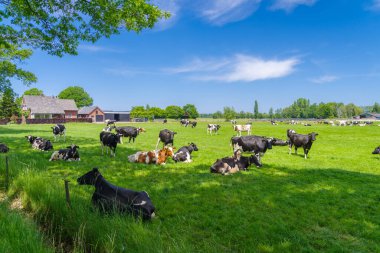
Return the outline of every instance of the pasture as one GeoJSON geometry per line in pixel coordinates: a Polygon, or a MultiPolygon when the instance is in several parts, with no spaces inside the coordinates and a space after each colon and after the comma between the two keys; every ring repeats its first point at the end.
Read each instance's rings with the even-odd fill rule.
{"type": "MultiPolygon", "coordinates": [[[[300,133],[319,132],[309,154],[309,159],[304,160],[302,148],[298,150],[298,155],[288,155],[288,147],[274,147],[262,157],[263,167],[259,169],[253,166],[247,171],[228,176],[210,173],[209,167],[218,158],[233,155],[229,141],[235,134],[230,123],[223,123],[218,135],[212,136],[206,135],[206,122],[199,122],[197,128],[183,127],[177,122],[170,122],[165,125],[161,123],[138,123],[148,131],[139,135],[134,143],[129,143],[124,137],[124,144],[119,144],[116,151],[116,157],[102,156],[99,141],[99,134],[104,125],[92,124],[66,124],[67,131],[66,142],[61,141],[53,142],[54,150],[68,146],[72,143],[78,145],[81,158],[81,162],[48,161],[52,152],[33,151],[24,136],[31,134],[53,140],[50,125],[22,125],[0,126],[0,142],[6,143],[11,149],[9,153],[11,183],[8,195],[10,199],[21,198],[25,210],[32,215],[50,241],[54,241],[58,251],[91,252],[380,252],[380,156],[370,154],[380,143],[380,126],[356,127],[334,127],[323,125],[313,125],[309,127],[281,124],[275,127],[266,122],[253,122],[251,134],[277,137],[286,140],[286,131],[289,127],[300,133]],[[127,215],[106,215],[98,212],[90,206],[94,187],[77,185],[76,179],[94,167],[98,168],[106,179],[116,185],[136,190],[144,190],[148,192],[156,209],[156,218],[149,222],[143,222],[127,215]],[[200,151],[193,153],[193,163],[174,163],[170,158],[165,166],[128,163],[127,156],[138,151],[154,149],[159,131],[165,128],[176,131],[174,146],[178,148],[191,142],[196,143],[200,151]],[[66,205],[63,179],[70,180],[71,210],[66,205]]],[[[0,177],[4,176],[4,155],[0,155],[0,177]]]]}

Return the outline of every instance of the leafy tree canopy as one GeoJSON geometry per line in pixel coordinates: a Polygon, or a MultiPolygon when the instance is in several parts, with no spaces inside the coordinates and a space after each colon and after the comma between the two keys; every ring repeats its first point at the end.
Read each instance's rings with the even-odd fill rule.
{"type": "Polygon", "coordinates": [[[16,95],[12,89],[8,87],[4,89],[4,91],[0,93],[0,118],[9,118],[14,115],[19,115],[20,113],[20,108],[17,104],[15,100],[16,95]]]}
{"type": "Polygon", "coordinates": [[[166,112],[167,117],[171,119],[177,119],[182,118],[184,114],[184,110],[180,107],[179,106],[171,105],[172,106],[167,106],[165,110],[166,112]]]}
{"type": "Polygon", "coordinates": [[[27,95],[38,96],[44,95],[43,91],[37,88],[32,88],[28,90],[26,90],[23,94],[23,95],[27,95]]]}
{"type": "Polygon", "coordinates": [[[199,117],[199,114],[196,107],[194,106],[196,105],[190,104],[185,104],[187,105],[183,106],[183,111],[189,115],[189,117],[195,119],[199,117]]]}
{"type": "Polygon", "coordinates": [[[73,99],[75,102],[78,108],[80,108],[86,106],[90,106],[93,104],[93,100],[90,96],[82,87],[76,86],[69,86],[69,87],[60,92],[58,96],[61,99],[73,99]]]}

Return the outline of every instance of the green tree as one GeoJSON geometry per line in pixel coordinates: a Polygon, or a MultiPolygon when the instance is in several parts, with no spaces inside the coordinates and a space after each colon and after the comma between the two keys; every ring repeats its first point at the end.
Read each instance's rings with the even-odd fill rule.
{"type": "Polygon", "coordinates": [[[232,107],[224,107],[223,112],[223,117],[227,120],[235,119],[237,115],[237,114],[234,108],[232,107]]]}
{"type": "Polygon", "coordinates": [[[122,29],[139,32],[147,28],[152,28],[157,21],[163,18],[168,18],[171,14],[162,11],[148,0],[112,0],[108,1],[96,0],[87,1],[55,0],[44,1],[30,0],[2,0],[0,4],[0,85],[10,84],[10,78],[18,78],[27,84],[36,81],[36,77],[32,73],[18,68],[17,64],[21,63],[31,55],[32,51],[23,48],[37,48],[46,51],[51,55],[62,56],[66,54],[76,55],[79,42],[84,41],[94,43],[103,37],[110,38],[111,35],[120,33],[122,29]]]}
{"type": "Polygon", "coordinates": [[[44,95],[43,91],[37,88],[32,88],[28,90],[26,90],[23,94],[23,95],[27,95],[38,96],[44,95]]]}
{"type": "Polygon", "coordinates": [[[274,113],[273,114],[273,109],[272,107],[269,109],[269,113],[268,114],[270,119],[273,119],[274,113]]]}
{"type": "Polygon", "coordinates": [[[254,118],[257,119],[259,115],[258,101],[256,100],[255,99],[254,106],[254,118]]]}
{"type": "Polygon", "coordinates": [[[380,106],[376,101],[372,109],[372,112],[376,113],[380,113],[380,106]]]}
{"type": "Polygon", "coordinates": [[[90,106],[93,104],[93,100],[90,96],[82,87],[76,86],[70,86],[68,87],[59,93],[58,97],[61,99],[73,99],[75,102],[78,108],[80,108],[86,106],[90,106]]]}
{"type": "Polygon", "coordinates": [[[183,114],[184,116],[184,111],[181,107],[173,105],[169,106],[167,106],[165,110],[166,112],[167,117],[173,119],[177,119],[182,118],[183,114]]]}
{"type": "MultiPolygon", "coordinates": [[[[24,61],[30,57],[33,51],[26,49],[20,49],[18,46],[2,43],[2,37],[1,22],[0,24],[0,92],[5,90],[6,88],[11,86],[11,79],[14,78],[22,81],[25,85],[29,85],[37,81],[36,76],[32,73],[23,69],[18,67],[17,65],[20,61],[24,61]]],[[[0,15],[0,23],[1,21],[1,13],[0,15]]]]}
{"type": "Polygon", "coordinates": [[[13,90],[9,87],[4,89],[5,90],[1,93],[0,106],[0,118],[9,118],[13,115],[19,116],[20,114],[20,108],[17,104],[15,100],[16,95],[13,90]]]}
{"type": "Polygon", "coordinates": [[[132,108],[130,113],[132,118],[145,118],[147,115],[146,111],[144,107],[145,106],[136,106],[132,107],[132,108]]]}
{"type": "Polygon", "coordinates": [[[196,107],[194,106],[196,105],[190,104],[186,104],[183,108],[184,112],[188,114],[190,118],[191,118],[195,119],[199,117],[199,114],[196,107]]]}
{"type": "Polygon", "coordinates": [[[212,117],[215,119],[223,118],[223,113],[220,111],[218,111],[214,113],[213,112],[212,117]]]}
{"type": "Polygon", "coordinates": [[[156,118],[166,118],[166,114],[165,110],[162,109],[158,107],[150,107],[149,110],[149,115],[153,118],[151,119],[156,118]]]}

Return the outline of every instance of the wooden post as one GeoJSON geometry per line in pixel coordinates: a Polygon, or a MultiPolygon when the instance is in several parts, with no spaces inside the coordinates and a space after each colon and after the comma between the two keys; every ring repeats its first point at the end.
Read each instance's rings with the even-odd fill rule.
{"type": "Polygon", "coordinates": [[[64,180],[65,188],[66,198],[66,202],[69,208],[71,208],[70,194],[69,191],[69,180],[64,179],[66,180],[64,180]]]}
{"type": "Polygon", "coordinates": [[[5,159],[6,164],[5,173],[5,190],[8,191],[9,183],[9,167],[8,156],[6,156],[5,159]]]}

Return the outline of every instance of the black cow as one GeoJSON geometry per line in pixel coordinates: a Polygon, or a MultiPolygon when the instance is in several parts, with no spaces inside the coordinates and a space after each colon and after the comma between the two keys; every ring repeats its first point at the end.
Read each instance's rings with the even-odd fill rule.
{"type": "Polygon", "coordinates": [[[61,124],[58,124],[53,127],[51,127],[53,131],[54,139],[56,142],[57,140],[57,136],[59,136],[59,139],[62,135],[64,136],[64,140],[65,142],[66,130],[65,126],[61,124]]]}
{"type": "Polygon", "coordinates": [[[274,138],[273,138],[272,142],[272,146],[287,146],[289,143],[289,141],[285,141],[280,139],[274,138]]]}
{"type": "Polygon", "coordinates": [[[65,149],[61,149],[58,151],[53,152],[53,153],[49,161],[59,160],[72,161],[80,161],[79,152],[78,153],[79,146],[72,144],[73,145],[69,146],[65,149]]]}
{"type": "Polygon", "coordinates": [[[186,163],[192,162],[191,157],[191,153],[194,151],[198,151],[198,147],[193,143],[191,143],[187,146],[182,147],[174,154],[173,159],[176,162],[188,162],[186,163]]]}
{"type": "Polygon", "coordinates": [[[264,155],[267,150],[268,149],[272,149],[273,138],[266,138],[268,137],[249,135],[251,136],[232,137],[231,139],[231,143],[233,147],[234,152],[235,152],[240,149],[244,152],[249,152],[254,153],[257,157],[257,158],[260,163],[260,157],[264,155]]]}
{"type": "Polygon", "coordinates": [[[380,146],[379,146],[376,148],[375,149],[372,153],[373,154],[380,154],[380,146]]]}
{"type": "Polygon", "coordinates": [[[0,144],[0,153],[6,153],[10,150],[9,149],[5,144],[1,143],[0,144]]]}
{"type": "Polygon", "coordinates": [[[195,128],[197,126],[197,122],[195,121],[190,121],[190,124],[192,128],[195,128]]]}
{"type": "Polygon", "coordinates": [[[116,127],[115,129],[117,133],[121,136],[120,142],[123,143],[122,138],[123,137],[129,137],[129,143],[130,143],[132,139],[134,143],[135,142],[135,138],[139,135],[140,132],[144,132],[146,131],[142,128],[138,128],[130,126],[125,126],[121,127],[116,127]]]}
{"type": "Polygon", "coordinates": [[[167,123],[167,119],[164,119],[163,122],[163,124],[166,124],[167,123]]]}
{"type": "Polygon", "coordinates": [[[95,191],[92,197],[92,203],[102,211],[107,212],[117,211],[120,212],[127,212],[131,213],[135,216],[141,216],[145,220],[152,219],[155,215],[155,208],[151,201],[147,192],[143,191],[140,192],[131,190],[116,186],[106,181],[96,167],[82,176],[77,179],[78,185],[91,185],[95,186],[95,191]]]}
{"type": "Polygon", "coordinates": [[[108,149],[110,149],[110,155],[115,157],[116,151],[117,143],[120,143],[120,139],[121,135],[120,134],[116,134],[104,131],[103,130],[100,134],[100,139],[102,151],[102,155],[104,154],[103,150],[105,146],[106,148],[106,152],[108,155],[108,149]]]}
{"type": "Polygon", "coordinates": [[[155,148],[157,151],[158,144],[159,146],[160,141],[164,143],[164,147],[165,146],[169,144],[174,145],[174,135],[178,133],[176,132],[174,132],[167,129],[165,129],[160,131],[158,140],[155,148]]]}
{"type": "Polygon", "coordinates": [[[215,163],[210,167],[210,172],[213,173],[219,173],[223,175],[227,175],[233,173],[235,173],[241,170],[247,170],[250,165],[254,164],[258,167],[262,167],[262,165],[259,161],[257,157],[258,156],[252,155],[249,157],[245,157],[241,155],[241,152],[242,151],[238,150],[234,152],[234,156],[232,157],[225,157],[221,159],[217,159],[215,163]]]}
{"type": "Polygon", "coordinates": [[[288,131],[288,135],[290,139],[289,144],[289,154],[291,154],[292,146],[296,147],[295,148],[295,154],[297,154],[297,150],[299,147],[303,147],[304,151],[304,158],[307,159],[307,156],[311,148],[312,144],[316,139],[316,135],[317,137],[318,133],[313,132],[306,135],[293,133],[289,132],[289,129],[288,131]]]}

